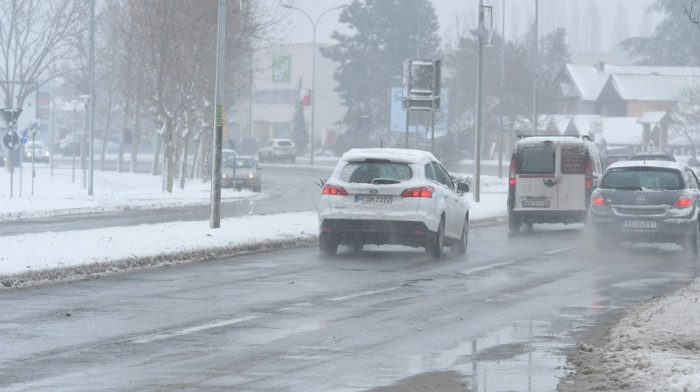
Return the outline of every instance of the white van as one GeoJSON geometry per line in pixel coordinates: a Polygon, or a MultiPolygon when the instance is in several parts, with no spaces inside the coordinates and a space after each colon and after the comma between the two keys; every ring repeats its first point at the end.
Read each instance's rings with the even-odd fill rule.
{"type": "Polygon", "coordinates": [[[603,167],[598,148],[588,137],[560,136],[535,136],[521,138],[515,145],[511,160],[509,175],[509,189],[507,205],[509,214],[509,228],[511,232],[518,232],[522,223],[531,229],[533,223],[566,223],[585,222],[591,193],[597,186],[602,176],[603,167]]]}

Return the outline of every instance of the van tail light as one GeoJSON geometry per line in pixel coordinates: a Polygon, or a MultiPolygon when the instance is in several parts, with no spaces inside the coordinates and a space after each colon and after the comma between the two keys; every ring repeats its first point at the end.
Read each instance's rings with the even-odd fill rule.
{"type": "Polygon", "coordinates": [[[347,195],[347,191],[342,187],[328,184],[325,184],[323,188],[322,193],[324,195],[338,195],[340,196],[347,195]]]}
{"type": "Polygon", "coordinates": [[[585,186],[588,191],[592,188],[592,164],[591,160],[589,156],[588,155],[586,159],[585,176],[585,186]]]}
{"type": "Polygon", "coordinates": [[[684,208],[691,207],[693,204],[693,199],[687,195],[681,195],[676,201],[673,206],[673,208],[684,208]]]}
{"type": "Polygon", "coordinates": [[[594,192],[591,196],[591,205],[593,205],[599,207],[610,207],[610,206],[606,199],[605,199],[603,195],[598,192],[594,192]]]}
{"type": "Polygon", "coordinates": [[[418,197],[431,198],[435,190],[432,186],[423,186],[419,187],[411,188],[404,190],[401,194],[402,197],[418,197]]]}
{"type": "Polygon", "coordinates": [[[516,158],[514,154],[511,159],[509,173],[509,188],[510,192],[515,190],[516,176],[516,158]]]}

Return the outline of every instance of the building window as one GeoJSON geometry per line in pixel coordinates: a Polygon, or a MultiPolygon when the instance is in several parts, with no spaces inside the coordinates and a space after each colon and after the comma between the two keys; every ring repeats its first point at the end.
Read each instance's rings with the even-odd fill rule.
{"type": "Polygon", "coordinates": [[[254,104],[265,105],[288,105],[292,106],[295,105],[299,94],[297,89],[270,89],[268,90],[254,90],[254,104]]]}

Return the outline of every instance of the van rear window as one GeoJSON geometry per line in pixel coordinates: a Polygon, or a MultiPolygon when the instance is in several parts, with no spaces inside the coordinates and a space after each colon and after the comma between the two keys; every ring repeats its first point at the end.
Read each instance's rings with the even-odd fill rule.
{"type": "Polygon", "coordinates": [[[555,174],[555,150],[553,144],[539,144],[541,145],[523,146],[520,151],[519,166],[519,170],[520,174],[555,174]]]}
{"type": "Polygon", "coordinates": [[[573,146],[567,147],[561,146],[561,174],[585,174],[585,151],[583,146],[573,146]]]}

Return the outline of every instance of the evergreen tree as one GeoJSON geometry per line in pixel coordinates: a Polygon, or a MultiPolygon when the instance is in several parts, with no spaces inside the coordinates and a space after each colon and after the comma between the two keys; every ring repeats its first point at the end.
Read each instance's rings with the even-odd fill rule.
{"type": "Polygon", "coordinates": [[[658,24],[650,37],[632,37],[621,42],[621,47],[636,58],[635,64],[642,65],[687,66],[700,66],[700,29],[688,19],[686,12],[687,0],[657,0],[653,7],[665,14],[665,18],[658,24]]]}
{"type": "Polygon", "coordinates": [[[353,34],[341,34],[336,30],[331,37],[339,43],[331,47],[321,49],[321,54],[340,64],[334,76],[338,83],[336,90],[347,109],[343,122],[357,131],[356,125],[360,116],[369,116],[375,126],[386,127],[388,123],[389,109],[389,88],[402,86],[402,64],[405,59],[434,59],[439,45],[438,24],[434,8],[430,0],[354,0],[340,15],[340,22],[348,24],[353,34]]]}
{"type": "Polygon", "coordinates": [[[296,145],[298,154],[304,154],[306,150],[307,143],[309,142],[309,131],[307,123],[304,116],[304,112],[303,107],[300,100],[298,100],[296,106],[293,122],[292,139],[296,145]]]}

